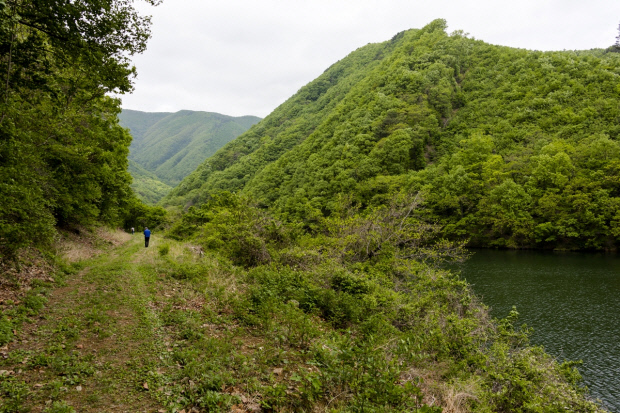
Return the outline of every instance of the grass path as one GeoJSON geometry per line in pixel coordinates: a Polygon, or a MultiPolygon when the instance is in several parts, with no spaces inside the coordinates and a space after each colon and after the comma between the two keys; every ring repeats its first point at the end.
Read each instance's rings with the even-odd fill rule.
{"type": "Polygon", "coordinates": [[[2,387],[4,395],[0,411],[69,412],[73,409],[80,412],[147,412],[168,411],[162,399],[147,386],[149,377],[161,375],[170,363],[166,335],[154,303],[162,284],[154,270],[157,253],[156,248],[144,248],[141,237],[134,236],[130,241],[99,256],[78,264],[83,268],[67,278],[65,285],[49,293],[49,301],[33,323],[25,324],[17,339],[9,344],[0,368],[3,372],[2,387]]]}

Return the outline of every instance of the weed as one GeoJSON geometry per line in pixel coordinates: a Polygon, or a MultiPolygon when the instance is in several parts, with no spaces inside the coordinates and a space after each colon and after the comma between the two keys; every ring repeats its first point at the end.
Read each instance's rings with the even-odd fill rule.
{"type": "Polygon", "coordinates": [[[0,413],[13,413],[26,411],[23,406],[23,404],[30,393],[28,386],[24,381],[11,377],[0,377],[0,393],[3,402],[0,406],[0,413]]]}
{"type": "Polygon", "coordinates": [[[99,403],[101,399],[99,395],[92,393],[94,394],[89,394],[86,398],[86,400],[89,404],[94,405],[100,404],[99,403]]]}
{"type": "Polygon", "coordinates": [[[62,394],[66,392],[66,387],[64,387],[64,385],[63,381],[57,379],[51,381],[47,384],[46,388],[49,392],[49,398],[54,401],[58,401],[61,397],[62,394]]]}
{"type": "Polygon", "coordinates": [[[75,409],[63,401],[57,401],[52,403],[52,405],[44,410],[44,413],[75,413],[75,409]]]}
{"type": "Polygon", "coordinates": [[[289,403],[287,395],[287,385],[280,383],[272,386],[266,387],[263,390],[263,398],[260,403],[263,408],[268,411],[277,411],[281,407],[285,406],[289,403]]]}
{"type": "Polygon", "coordinates": [[[240,399],[236,396],[211,390],[204,391],[201,391],[199,396],[196,400],[196,406],[206,409],[209,412],[225,412],[229,411],[231,406],[240,402],[240,399]]]}
{"type": "Polygon", "coordinates": [[[6,315],[2,314],[0,316],[0,345],[4,345],[11,341],[13,337],[13,332],[14,326],[10,319],[6,315]]]}
{"type": "Polygon", "coordinates": [[[33,314],[41,310],[44,306],[47,301],[47,300],[44,296],[38,295],[28,295],[24,300],[24,304],[27,309],[31,310],[33,314]]]}
{"type": "Polygon", "coordinates": [[[168,244],[164,244],[158,247],[158,252],[161,257],[167,256],[169,253],[170,249],[170,245],[168,244]]]}

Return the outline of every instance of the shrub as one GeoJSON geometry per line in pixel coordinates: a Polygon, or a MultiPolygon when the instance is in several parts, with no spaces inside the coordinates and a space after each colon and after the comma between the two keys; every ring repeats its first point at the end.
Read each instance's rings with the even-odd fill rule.
{"type": "Polygon", "coordinates": [[[170,248],[169,244],[165,244],[158,247],[158,252],[161,257],[168,255],[170,248]]]}

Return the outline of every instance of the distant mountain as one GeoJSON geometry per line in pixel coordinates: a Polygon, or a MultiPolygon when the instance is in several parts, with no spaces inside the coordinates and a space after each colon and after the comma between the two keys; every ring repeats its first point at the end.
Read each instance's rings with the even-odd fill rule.
{"type": "Polygon", "coordinates": [[[603,50],[543,52],[491,45],[456,32],[448,36],[443,20],[436,20],[422,29],[403,31],[384,43],[366,45],[339,61],[289,99],[257,125],[222,148],[172,190],[162,202],[173,205],[196,205],[209,199],[210,194],[222,190],[245,193],[290,221],[306,221],[340,212],[344,198],[364,209],[385,204],[398,190],[421,191],[425,200],[425,216],[443,227],[445,236],[470,239],[470,245],[517,248],[612,249],[620,246],[620,54],[603,50]]]}
{"type": "Polygon", "coordinates": [[[144,112],[126,109],[124,109],[118,117],[120,125],[130,129],[133,138],[131,147],[139,147],[145,135],[149,129],[151,127],[161,120],[173,114],[172,112],[144,112]]]}
{"type": "Polygon", "coordinates": [[[133,137],[129,158],[134,164],[130,166],[130,172],[134,178],[134,189],[145,201],[147,197],[150,202],[155,202],[205,160],[223,146],[258,122],[260,118],[253,116],[233,117],[214,113],[183,110],[175,113],[151,113],[125,109],[119,116],[120,125],[129,129],[133,137]],[[151,172],[150,176],[144,172],[151,172]]]}

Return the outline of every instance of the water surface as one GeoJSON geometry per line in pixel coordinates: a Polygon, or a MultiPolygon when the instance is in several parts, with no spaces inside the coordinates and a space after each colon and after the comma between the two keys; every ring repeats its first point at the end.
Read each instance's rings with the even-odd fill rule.
{"type": "Polygon", "coordinates": [[[584,360],[579,369],[592,396],[601,399],[608,410],[620,413],[620,256],[611,254],[564,253],[530,251],[510,251],[474,250],[474,256],[460,267],[462,274],[473,287],[475,292],[491,310],[494,317],[505,317],[514,305],[521,316],[517,324],[525,323],[534,329],[531,339],[532,344],[542,345],[548,353],[562,360],[584,360]]]}

